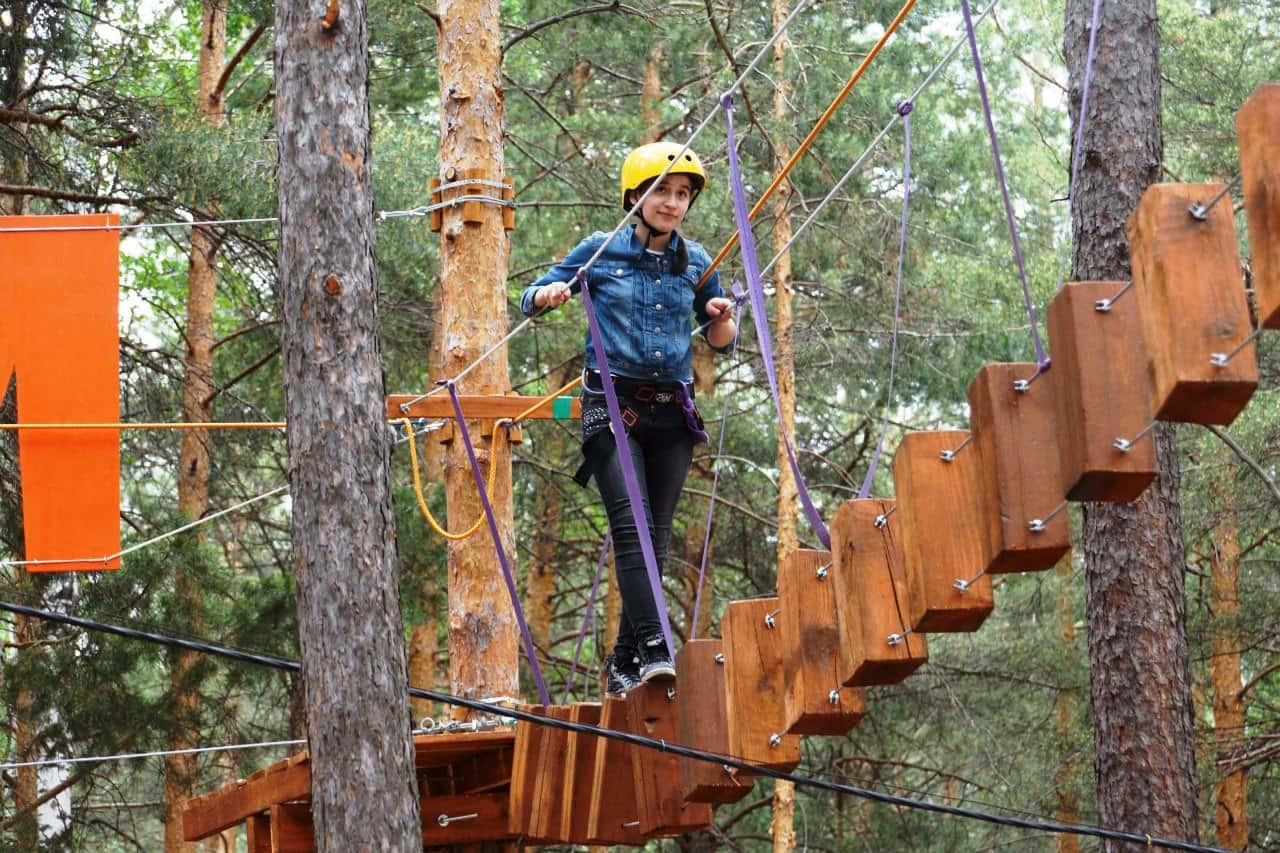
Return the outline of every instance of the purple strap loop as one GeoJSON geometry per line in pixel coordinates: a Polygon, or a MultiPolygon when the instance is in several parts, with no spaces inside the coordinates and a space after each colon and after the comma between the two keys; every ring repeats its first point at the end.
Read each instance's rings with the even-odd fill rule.
{"type": "Polygon", "coordinates": [[[884,412],[879,437],[869,466],[858,493],[858,498],[865,500],[869,495],[882,453],[888,427],[890,407],[892,403],[899,342],[900,309],[904,278],[905,249],[909,212],[911,172],[911,132],[910,115],[913,107],[909,100],[899,103],[898,113],[903,119],[904,136],[903,199],[898,246],[890,368],[884,412]]]}
{"type": "Polygon", "coordinates": [[[1024,261],[996,132],[970,8],[968,0],[961,0],[961,4],[979,92],[993,155],[998,182],[1001,190],[1007,223],[1013,248],[1014,257],[1022,287],[1037,363],[1037,375],[1048,369],[1050,361],[1045,352],[1038,330],[1035,309],[1026,274],[1024,261]]]}
{"type": "Polygon", "coordinates": [[[630,506],[665,642],[669,653],[674,656],[672,634],[655,553],[645,512],[637,474],[627,440],[627,435],[613,382],[605,378],[611,376],[601,333],[584,272],[579,269],[577,276],[582,285],[581,292],[593,349],[602,378],[602,384],[611,427],[617,447],[618,458],[629,499],[630,506]]]}
{"type": "Polygon", "coordinates": [[[731,97],[724,101],[730,178],[736,220],[755,327],[765,369],[779,421],[779,433],[783,439],[799,496],[806,516],[824,548],[830,549],[830,535],[812,500],[797,461],[790,437],[782,427],[783,420],[764,294],[740,169],[733,127],[733,106],[731,97]]]}
{"type": "Polygon", "coordinates": [[[485,483],[463,414],[454,381],[448,379],[445,384],[449,393],[460,435],[463,441],[503,574],[507,589],[522,637],[522,644],[533,674],[542,704],[550,704],[550,698],[520,601],[510,562],[502,543],[495,516],[485,487],[485,483]]]}

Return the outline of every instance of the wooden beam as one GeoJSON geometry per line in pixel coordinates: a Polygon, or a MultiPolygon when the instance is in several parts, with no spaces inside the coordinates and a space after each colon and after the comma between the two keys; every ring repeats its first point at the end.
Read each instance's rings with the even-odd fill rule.
{"type": "MultiPolygon", "coordinates": [[[[460,395],[459,402],[466,418],[483,421],[514,417],[523,413],[543,400],[542,396],[500,395],[460,395]]],[[[451,418],[455,416],[450,397],[443,392],[418,400],[418,395],[399,394],[387,396],[386,410],[388,418],[451,418]]],[[[558,397],[527,416],[526,419],[578,419],[581,415],[581,400],[577,397],[563,396],[558,397]]]]}
{"type": "Polygon", "coordinates": [[[207,795],[190,800],[183,814],[184,840],[194,841],[209,837],[243,822],[251,816],[269,810],[271,806],[292,801],[310,799],[310,766],[307,754],[300,754],[288,760],[270,766],[243,780],[207,795]]]}

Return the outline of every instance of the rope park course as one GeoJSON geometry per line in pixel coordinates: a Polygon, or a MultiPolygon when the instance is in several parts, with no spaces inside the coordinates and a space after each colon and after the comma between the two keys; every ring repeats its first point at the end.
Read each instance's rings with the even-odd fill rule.
{"type": "MultiPolygon", "coordinates": [[[[895,500],[869,498],[866,488],[825,523],[806,497],[806,510],[825,551],[802,551],[778,570],[778,596],[731,603],[724,617],[722,640],[693,640],[679,650],[677,690],[644,686],[624,698],[565,706],[550,703],[525,631],[527,656],[539,682],[542,704],[512,709],[429,691],[412,694],[530,723],[511,730],[421,736],[417,757],[424,808],[424,842],[449,843],[522,838],[526,841],[635,844],[708,825],[713,805],[735,802],[750,792],[753,775],[789,778],[800,760],[800,736],[844,733],[867,711],[862,688],[900,682],[928,660],[927,633],[976,632],[994,609],[990,575],[1048,570],[1071,546],[1064,508],[1068,501],[1130,501],[1155,478],[1155,454],[1147,437],[1155,421],[1229,425],[1258,385],[1252,341],[1263,328],[1280,328],[1280,233],[1275,226],[1280,188],[1280,86],[1264,86],[1240,111],[1241,177],[1261,320],[1251,329],[1233,220],[1226,185],[1156,185],[1145,196],[1130,222],[1133,281],[1068,283],[1047,308],[1052,368],[1038,341],[1036,362],[988,364],[969,385],[970,429],[909,433],[894,456],[895,500]],[[1114,406],[1114,400],[1149,400],[1148,406],[1114,406]],[[929,523],[942,515],[956,520],[944,529],[929,523]],[[605,772],[630,763],[634,774],[605,772]]],[[[74,481],[86,512],[117,518],[119,451],[113,428],[182,428],[186,425],[114,424],[119,399],[70,407],[95,420],[65,424],[67,379],[53,358],[27,345],[12,358],[26,388],[56,387],[58,405],[24,394],[19,431],[27,512],[27,560],[10,562],[37,571],[119,567],[119,541],[82,522],[72,531],[60,517],[33,512],[43,494],[66,494],[74,481]],[[56,460],[78,454],[74,479],[56,460]],[[85,459],[92,459],[93,483],[85,490],[85,459]]],[[[305,754],[191,803],[187,813],[188,837],[195,841],[243,821],[253,833],[305,832],[310,824],[305,754]]],[[[413,433],[412,418],[451,418],[467,444],[466,419],[493,418],[495,433],[536,417],[571,417],[564,391],[537,400],[466,398],[456,389],[470,367],[429,394],[388,398],[388,418],[413,433]]],[[[114,317],[115,224],[99,216],[77,221],[98,262],[62,289],[81,299],[91,290],[101,302],[86,320],[84,363],[98,363],[117,347],[96,317],[114,317]]],[[[40,288],[66,272],[40,246],[52,218],[29,216],[0,229],[0,260],[40,288]]],[[[748,221],[785,177],[783,172],[748,214],[731,142],[732,183],[752,315],[763,352],[770,347],[765,295],[748,221]]],[[[1052,829],[1189,850],[1213,849],[1135,833],[1057,826],[1052,829]]],[[[903,9],[823,118],[830,116],[914,4],[903,9]]],[[[906,130],[919,90],[893,116],[906,130]]],[[[20,289],[18,299],[25,317],[41,302],[20,289]]],[[[280,428],[272,424],[199,424],[203,428],[280,428]]],[[[473,536],[487,519],[481,517],[463,533],[436,532],[452,537],[473,536]]],[[[966,2],[969,41],[980,81],[980,65],[966,2]]],[[[472,453],[474,477],[482,500],[488,490],[472,453]]],[[[59,615],[6,605],[5,609],[54,620],[59,615]]],[[[732,140],[732,98],[720,101],[732,140]]],[[[0,347],[18,338],[11,327],[0,325],[0,347]]],[[[505,571],[514,607],[521,612],[510,570],[505,571]]],[[[978,817],[966,810],[922,804],[955,815],[978,817]]],[[[66,311],[70,306],[49,301],[47,311],[66,311]]],[[[91,631],[111,626],[69,621],[91,631]]],[[[79,377],[76,388],[103,385],[79,377]]],[[[875,793],[834,786],[858,797],[875,793]]]]}

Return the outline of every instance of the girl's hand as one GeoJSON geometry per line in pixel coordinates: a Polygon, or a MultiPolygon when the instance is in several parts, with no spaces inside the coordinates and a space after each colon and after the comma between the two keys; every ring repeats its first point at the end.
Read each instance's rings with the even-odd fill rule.
{"type": "Polygon", "coordinates": [[[733,314],[733,310],[735,306],[733,300],[727,298],[719,297],[708,301],[706,305],[706,310],[713,323],[719,324],[727,322],[732,319],[733,314]]]}
{"type": "Polygon", "coordinates": [[[563,305],[572,297],[571,284],[566,282],[556,282],[540,287],[534,296],[534,306],[553,308],[563,305]]]}

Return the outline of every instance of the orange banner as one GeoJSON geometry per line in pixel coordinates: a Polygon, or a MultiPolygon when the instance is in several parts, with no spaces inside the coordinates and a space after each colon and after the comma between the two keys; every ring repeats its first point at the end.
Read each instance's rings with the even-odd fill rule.
{"type": "MultiPolygon", "coordinates": [[[[119,422],[118,230],[13,231],[24,228],[78,228],[118,224],[114,215],[85,215],[0,217],[0,394],[16,378],[18,423],[54,423],[119,422]]],[[[18,430],[26,559],[42,562],[27,567],[32,572],[119,569],[120,559],[101,560],[120,551],[120,444],[116,430],[18,430]]]]}

